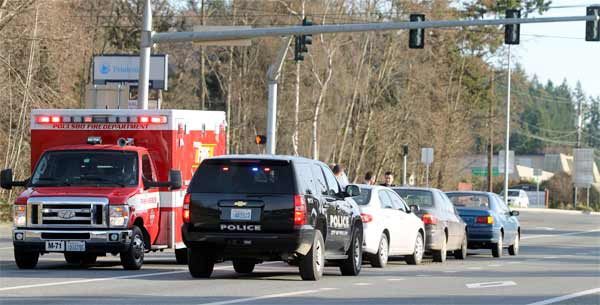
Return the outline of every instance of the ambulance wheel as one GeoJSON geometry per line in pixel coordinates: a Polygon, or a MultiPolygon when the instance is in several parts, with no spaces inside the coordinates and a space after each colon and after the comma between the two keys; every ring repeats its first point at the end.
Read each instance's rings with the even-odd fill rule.
{"type": "Polygon", "coordinates": [[[176,263],[179,264],[187,264],[188,262],[188,253],[187,248],[182,248],[178,249],[175,249],[176,263]]]}
{"type": "Polygon", "coordinates": [[[120,258],[122,266],[126,270],[138,270],[142,267],[144,259],[144,250],[145,252],[144,238],[142,232],[139,227],[133,225],[132,232],[131,243],[127,250],[120,253],[120,258]]]}
{"type": "Polygon", "coordinates": [[[19,269],[31,269],[35,268],[38,262],[39,258],[39,253],[37,252],[31,252],[25,251],[16,245],[14,248],[14,256],[16,264],[17,265],[19,269]]]}
{"type": "Polygon", "coordinates": [[[212,273],[214,268],[215,260],[214,256],[210,250],[201,248],[188,248],[188,268],[191,275],[195,278],[209,278],[212,273]]]}

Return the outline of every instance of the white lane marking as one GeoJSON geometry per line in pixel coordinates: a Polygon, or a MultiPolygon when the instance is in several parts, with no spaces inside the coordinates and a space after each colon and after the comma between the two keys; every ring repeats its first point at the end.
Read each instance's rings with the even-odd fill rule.
{"type": "Polygon", "coordinates": [[[547,256],[543,257],[543,259],[555,259],[559,257],[556,256],[547,256]]]}
{"type": "Polygon", "coordinates": [[[459,271],[453,270],[446,270],[442,272],[446,273],[456,273],[459,271]]]}
{"type": "Polygon", "coordinates": [[[387,281],[401,281],[406,279],[403,278],[389,278],[391,279],[387,279],[387,281]]]}
{"type": "Polygon", "coordinates": [[[556,229],[549,227],[536,227],[533,229],[539,229],[541,230],[552,231],[556,229]]]}
{"type": "Polygon", "coordinates": [[[198,305],[220,305],[240,303],[261,300],[270,299],[301,295],[316,293],[326,290],[335,290],[335,288],[322,288],[324,289],[319,289],[299,291],[285,293],[266,295],[254,297],[243,298],[224,301],[220,301],[207,303],[202,303],[198,305]]]}
{"type": "Polygon", "coordinates": [[[499,287],[512,286],[516,286],[517,284],[513,281],[499,281],[497,282],[490,282],[474,283],[466,284],[467,289],[468,288],[475,289],[484,288],[499,287]]]}
{"type": "MultiPolygon", "coordinates": [[[[12,290],[33,288],[64,285],[77,284],[105,281],[119,279],[124,279],[139,278],[155,276],[167,275],[183,273],[189,272],[186,268],[185,270],[181,270],[140,274],[111,277],[89,279],[68,281],[36,284],[28,285],[14,286],[10,287],[0,288],[0,291],[7,291],[12,290]]],[[[232,266],[215,267],[214,270],[222,270],[231,269],[232,266]]],[[[279,262],[267,262],[262,265],[269,264],[274,264],[279,262]]]]}
{"type": "Polygon", "coordinates": [[[507,264],[520,264],[523,262],[519,261],[511,261],[507,262],[507,264]]]}
{"type": "Polygon", "coordinates": [[[415,276],[420,277],[427,277],[431,275],[426,274],[419,274],[415,276]]]}
{"type": "Polygon", "coordinates": [[[540,301],[534,303],[526,304],[529,305],[546,305],[555,303],[587,295],[591,294],[600,293],[600,287],[583,291],[566,295],[549,299],[540,301]]]}
{"type": "Polygon", "coordinates": [[[489,264],[488,267],[500,267],[503,265],[499,264],[489,264]]]}
{"type": "Polygon", "coordinates": [[[481,267],[469,267],[466,269],[473,270],[480,270],[483,268],[481,267]]]}
{"type": "Polygon", "coordinates": [[[362,282],[358,283],[354,283],[354,285],[359,286],[370,286],[373,284],[371,283],[367,283],[362,282]]]}
{"type": "Polygon", "coordinates": [[[600,229],[594,229],[596,230],[582,231],[568,233],[558,234],[531,235],[527,235],[520,238],[522,239],[531,239],[548,237],[552,237],[567,236],[584,234],[596,232],[600,232],[600,229]]]}

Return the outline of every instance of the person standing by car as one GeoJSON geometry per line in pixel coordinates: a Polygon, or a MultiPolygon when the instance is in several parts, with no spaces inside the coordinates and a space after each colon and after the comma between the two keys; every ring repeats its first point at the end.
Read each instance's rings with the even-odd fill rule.
{"type": "Polygon", "coordinates": [[[393,184],[394,180],[394,176],[392,172],[391,171],[387,171],[384,175],[384,183],[380,184],[381,186],[392,187],[396,186],[397,185],[393,184]]]}
{"type": "Polygon", "coordinates": [[[375,185],[376,180],[375,177],[371,171],[369,171],[365,174],[363,184],[370,185],[375,185]]]}
{"type": "Polygon", "coordinates": [[[339,184],[342,189],[344,189],[349,183],[349,181],[345,173],[345,169],[342,165],[338,164],[334,165],[332,170],[335,176],[335,177],[339,184]]]}

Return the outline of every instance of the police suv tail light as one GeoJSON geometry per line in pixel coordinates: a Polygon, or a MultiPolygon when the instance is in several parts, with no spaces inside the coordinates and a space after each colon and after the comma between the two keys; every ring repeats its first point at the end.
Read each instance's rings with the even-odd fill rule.
{"type": "Polygon", "coordinates": [[[303,196],[301,195],[295,195],[294,198],[294,228],[299,228],[306,224],[306,215],[307,211],[306,202],[303,196]]]}
{"type": "Polygon", "coordinates": [[[427,225],[428,224],[437,224],[437,220],[438,221],[436,217],[430,214],[424,214],[422,217],[422,219],[423,223],[427,225]]]}
{"type": "Polygon", "coordinates": [[[491,216],[480,216],[476,217],[476,223],[479,224],[493,224],[494,222],[493,217],[491,216]]]}
{"type": "Polygon", "coordinates": [[[361,213],[360,215],[363,223],[368,223],[372,221],[373,221],[373,219],[372,215],[364,213],[361,213]]]}
{"type": "Polygon", "coordinates": [[[14,225],[18,227],[21,227],[26,225],[26,206],[24,205],[14,205],[13,212],[13,217],[14,225]]]}
{"type": "Polygon", "coordinates": [[[189,223],[190,221],[190,210],[191,194],[187,192],[184,198],[183,205],[182,218],[184,223],[189,223]]]}
{"type": "Polygon", "coordinates": [[[111,227],[123,227],[127,226],[129,219],[129,207],[125,205],[118,205],[114,206],[110,206],[109,209],[109,222],[111,227]]]}

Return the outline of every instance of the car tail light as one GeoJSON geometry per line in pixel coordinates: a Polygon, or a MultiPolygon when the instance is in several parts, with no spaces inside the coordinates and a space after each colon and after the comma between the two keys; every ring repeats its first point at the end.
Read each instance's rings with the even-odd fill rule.
{"type": "Polygon", "coordinates": [[[493,217],[491,216],[480,216],[476,217],[476,223],[479,224],[493,224],[494,222],[493,217]]]}
{"type": "Polygon", "coordinates": [[[307,211],[306,202],[303,196],[301,195],[295,195],[294,198],[294,228],[299,228],[306,224],[306,213],[307,211]]]}
{"type": "Polygon", "coordinates": [[[423,223],[427,225],[428,224],[437,224],[437,220],[438,221],[436,217],[430,214],[424,214],[422,217],[422,219],[423,223]]]}
{"type": "Polygon", "coordinates": [[[183,207],[182,218],[184,223],[189,223],[190,221],[190,209],[191,195],[190,193],[186,193],[186,194],[183,201],[183,207]]]}
{"type": "Polygon", "coordinates": [[[364,223],[368,223],[372,221],[373,219],[372,215],[363,213],[360,214],[363,224],[364,223]]]}

